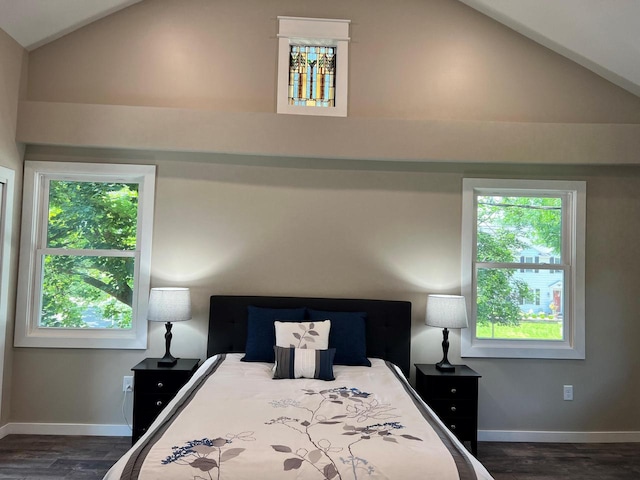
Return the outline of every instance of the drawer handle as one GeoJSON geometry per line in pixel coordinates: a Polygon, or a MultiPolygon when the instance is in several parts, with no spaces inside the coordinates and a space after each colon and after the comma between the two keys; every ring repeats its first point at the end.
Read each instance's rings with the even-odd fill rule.
{"type": "Polygon", "coordinates": [[[451,391],[452,394],[456,394],[457,393],[457,389],[456,388],[452,388],[451,391]]]}
{"type": "Polygon", "coordinates": [[[163,386],[164,386],[162,382],[158,382],[157,385],[158,388],[163,388],[163,386]]]}
{"type": "Polygon", "coordinates": [[[452,412],[456,412],[457,410],[458,409],[454,406],[453,405],[450,409],[452,412]]]}
{"type": "Polygon", "coordinates": [[[450,427],[451,430],[454,431],[456,430],[456,425],[454,424],[453,423],[450,427]]]}
{"type": "Polygon", "coordinates": [[[160,400],[159,399],[156,403],[157,406],[162,406],[163,404],[164,403],[160,400]]]}

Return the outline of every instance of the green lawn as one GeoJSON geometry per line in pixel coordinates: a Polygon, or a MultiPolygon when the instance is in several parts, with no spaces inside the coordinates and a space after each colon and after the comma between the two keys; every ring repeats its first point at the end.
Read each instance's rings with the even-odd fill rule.
{"type": "Polygon", "coordinates": [[[477,330],[476,334],[477,338],[519,339],[546,340],[562,340],[562,323],[546,323],[522,322],[517,326],[494,324],[494,333],[492,337],[492,324],[477,325],[477,330]]]}

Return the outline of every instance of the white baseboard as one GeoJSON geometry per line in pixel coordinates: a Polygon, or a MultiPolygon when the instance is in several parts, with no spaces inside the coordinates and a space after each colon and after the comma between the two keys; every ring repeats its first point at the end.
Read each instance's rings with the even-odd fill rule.
{"type": "Polygon", "coordinates": [[[90,424],[73,424],[51,423],[8,423],[0,428],[0,438],[10,434],[56,435],[76,435],[99,436],[131,436],[131,429],[126,425],[90,424]]]}
{"type": "Polygon", "coordinates": [[[567,432],[545,431],[514,431],[492,430],[478,430],[478,440],[490,442],[529,442],[552,443],[611,443],[640,442],[640,432],[636,431],[589,432],[567,432]]]}

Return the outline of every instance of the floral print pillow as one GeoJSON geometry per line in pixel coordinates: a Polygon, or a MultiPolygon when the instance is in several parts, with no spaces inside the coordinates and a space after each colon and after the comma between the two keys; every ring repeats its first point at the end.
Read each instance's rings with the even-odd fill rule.
{"type": "Polygon", "coordinates": [[[329,319],[323,321],[301,322],[285,322],[275,321],[276,346],[287,348],[296,348],[318,350],[326,350],[328,347],[328,342],[331,323],[329,319]]]}

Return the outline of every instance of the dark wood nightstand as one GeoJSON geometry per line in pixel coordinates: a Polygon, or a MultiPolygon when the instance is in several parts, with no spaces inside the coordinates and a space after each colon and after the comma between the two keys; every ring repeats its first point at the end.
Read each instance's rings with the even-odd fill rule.
{"type": "Polygon", "coordinates": [[[180,388],[186,384],[197,368],[200,361],[199,359],[179,359],[173,367],[160,367],[156,364],[160,358],[147,358],[132,368],[134,372],[133,426],[132,444],[140,438],[162,410],[173,398],[180,388]]]}
{"type": "Polygon", "coordinates": [[[478,386],[478,380],[482,376],[465,365],[456,365],[455,372],[442,372],[436,369],[435,365],[427,364],[415,364],[416,370],[416,390],[421,397],[435,412],[443,422],[456,436],[462,442],[469,441],[471,445],[472,454],[477,455],[478,386]]]}

